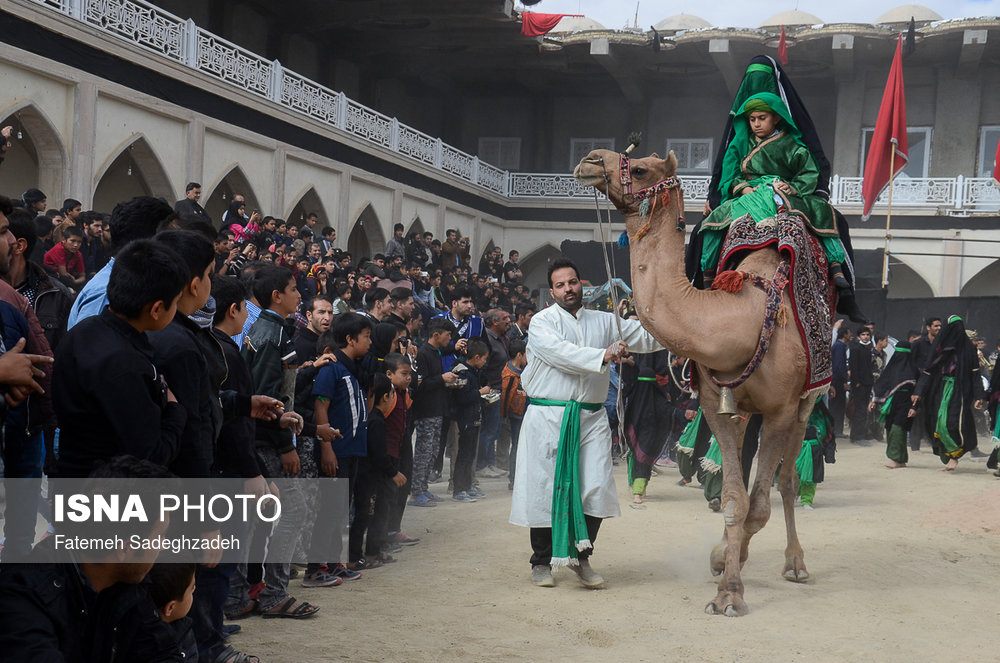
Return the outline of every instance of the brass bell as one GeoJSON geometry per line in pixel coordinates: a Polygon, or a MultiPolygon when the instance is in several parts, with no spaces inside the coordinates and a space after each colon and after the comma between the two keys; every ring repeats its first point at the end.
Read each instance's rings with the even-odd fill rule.
{"type": "Polygon", "coordinates": [[[737,413],[734,394],[732,388],[723,386],[720,389],[719,405],[717,410],[717,414],[724,415],[734,415],[737,413]]]}

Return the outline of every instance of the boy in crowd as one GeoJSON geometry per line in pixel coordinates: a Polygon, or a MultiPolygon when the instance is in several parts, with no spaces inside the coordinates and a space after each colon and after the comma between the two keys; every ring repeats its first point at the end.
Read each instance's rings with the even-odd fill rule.
{"type": "Polygon", "coordinates": [[[386,541],[386,525],[387,503],[395,489],[406,483],[406,477],[397,469],[396,460],[389,453],[387,445],[387,417],[396,407],[396,393],[391,381],[385,374],[374,375],[372,391],[373,406],[367,422],[367,455],[359,460],[356,484],[355,514],[350,531],[350,558],[355,560],[355,567],[373,568],[394,560],[389,553],[382,551],[386,541]],[[362,558],[362,541],[367,531],[367,535],[362,558]]]}
{"type": "Polygon", "coordinates": [[[153,350],[146,333],[161,330],[173,320],[182,290],[187,282],[185,264],[172,249],[151,240],[137,240],[123,248],[117,255],[108,285],[109,307],[98,316],[87,318],[71,329],[63,339],[57,352],[53,378],[53,400],[61,425],[58,475],[65,477],[87,477],[95,462],[123,454],[129,454],[165,466],[174,461],[188,416],[153,363],[153,350]]]}
{"type": "Polygon", "coordinates": [[[156,563],[149,573],[149,591],[152,602],[166,628],[156,629],[150,635],[154,637],[158,635],[163,637],[156,638],[158,647],[156,660],[197,660],[198,655],[188,615],[193,603],[193,596],[196,588],[195,577],[196,565],[192,563],[156,563]]]}
{"type": "Polygon", "coordinates": [[[85,282],[86,270],[80,250],[83,240],[82,232],[76,226],[67,226],[63,232],[63,240],[46,253],[43,260],[43,264],[56,272],[60,280],[66,285],[77,292],[85,282]]]}
{"type": "Polygon", "coordinates": [[[442,350],[450,345],[454,325],[445,317],[431,319],[427,328],[428,340],[418,351],[417,358],[418,384],[415,391],[413,408],[416,433],[413,474],[411,482],[411,505],[424,507],[435,506],[439,499],[428,491],[428,479],[440,444],[443,419],[448,408],[448,396],[446,385],[454,383],[458,378],[453,372],[444,372],[442,364],[442,350]]]}
{"type": "MultiPolygon", "coordinates": [[[[342,437],[336,441],[318,440],[318,450],[314,454],[318,461],[321,476],[348,479],[351,497],[359,495],[358,468],[359,459],[367,454],[367,395],[359,382],[360,362],[370,349],[372,325],[368,318],[356,313],[346,313],[336,317],[330,329],[321,336],[317,346],[324,354],[332,353],[336,360],[323,366],[317,375],[313,389],[315,399],[314,414],[316,426],[328,425],[340,431],[342,437]]],[[[321,495],[317,513],[335,518],[331,526],[319,529],[314,533],[309,564],[303,586],[312,587],[332,586],[342,583],[342,570],[336,564],[339,560],[332,560],[324,566],[315,561],[335,548],[342,531],[342,519],[348,513],[334,514],[321,495]]],[[[349,539],[349,550],[358,551],[361,545],[356,532],[352,527],[349,539]]],[[[355,501],[356,509],[367,508],[360,506],[355,501]]]]}
{"type": "Polygon", "coordinates": [[[489,393],[491,389],[489,385],[480,387],[482,377],[481,372],[490,354],[487,345],[479,337],[468,341],[464,359],[455,364],[453,371],[465,384],[454,392],[453,401],[459,434],[455,463],[452,499],[459,502],[474,502],[485,495],[473,486],[473,470],[482,419],[482,396],[489,393]]]}
{"type": "Polygon", "coordinates": [[[509,353],[511,358],[504,367],[502,375],[501,415],[509,420],[510,432],[509,479],[508,485],[509,491],[513,489],[519,433],[527,403],[527,396],[521,387],[521,374],[526,365],[526,341],[514,339],[510,341],[509,353]]]}
{"type": "MultiPolygon", "coordinates": [[[[300,298],[294,276],[286,267],[264,266],[254,275],[253,286],[254,295],[262,310],[245,337],[241,352],[253,378],[254,393],[278,399],[287,413],[293,411],[294,377],[297,366],[296,352],[290,334],[290,318],[299,306],[300,298]]],[[[279,422],[259,422],[255,429],[257,461],[266,478],[295,478],[300,472],[300,460],[293,441],[292,432],[281,427],[279,422]]],[[[289,596],[287,589],[290,571],[289,563],[266,563],[265,568],[265,587],[258,596],[259,610],[265,617],[302,619],[314,615],[320,608],[289,596]]],[[[275,525],[269,538],[269,552],[274,559],[290,559],[298,536],[297,523],[301,522],[306,508],[304,493],[296,481],[288,481],[281,493],[283,517],[275,525]]],[[[246,578],[237,572],[232,581],[239,586],[246,584],[246,578]]]]}
{"type": "MultiPolygon", "coordinates": [[[[413,422],[409,414],[412,402],[409,392],[412,381],[412,366],[409,358],[399,353],[390,353],[382,360],[387,374],[395,389],[397,398],[395,408],[387,417],[387,448],[390,455],[397,459],[397,468],[408,479],[412,476],[413,462],[413,448],[412,444],[413,422]]],[[[409,486],[405,483],[393,492],[388,505],[387,524],[389,545],[415,545],[420,539],[416,537],[409,537],[401,531],[401,522],[409,494],[409,486]]]]}

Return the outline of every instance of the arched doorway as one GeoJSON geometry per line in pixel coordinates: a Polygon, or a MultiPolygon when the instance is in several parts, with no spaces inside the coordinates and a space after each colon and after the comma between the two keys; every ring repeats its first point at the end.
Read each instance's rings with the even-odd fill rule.
{"type": "Polygon", "coordinates": [[[96,184],[93,197],[93,209],[108,213],[112,211],[117,203],[139,196],[149,196],[160,197],[173,204],[173,188],[164,168],[147,141],[142,135],[136,135],[122,146],[105,164],[103,168],[95,178],[96,184]]]}
{"type": "Polygon", "coordinates": [[[914,298],[934,298],[934,293],[932,288],[922,276],[911,267],[894,256],[890,256],[889,273],[889,284],[887,297],[891,299],[914,298]]]}
{"type": "Polygon", "coordinates": [[[262,217],[268,215],[275,216],[272,212],[260,209],[259,202],[245,174],[238,164],[232,164],[227,173],[215,182],[210,189],[204,186],[201,204],[216,226],[221,226],[223,214],[231,203],[234,195],[238,194],[243,195],[245,204],[245,213],[249,216],[255,210],[259,210],[262,217]]]}
{"type": "Polygon", "coordinates": [[[384,252],[386,241],[378,218],[371,204],[366,204],[356,221],[349,235],[347,246],[354,264],[358,264],[361,258],[367,257],[371,259],[375,254],[384,252]]]}
{"type": "Polygon", "coordinates": [[[520,258],[519,262],[524,278],[524,284],[533,289],[547,290],[547,272],[549,264],[554,260],[562,256],[561,251],[552,244],[546,243],[520,258]]]}
{"type": "Polygon", "coordinates": [[[81,198],[85,193],[72,191],[67,197],[64,187],[68,164],[65,147],[59,134],[41,110],[29,103],[8,110],[0,126],[12,126],[11,146],[8,151],[3,164],[3,183],[5,194],[18,197],[29,188],[39,188],[48,198],[48,208],[59,207],[65,197],[81,198]]]}
{"type": "Polygon", "coordinates": [[[329,223],[328,217],[324,207],[314,187],[309,186],[302,194],[289,212],[286,221],[290,224],[300,227],[304,224],[306,216],[311,213],[317,214],[319,218],[317,229],[329,223]]]}
{"type": "Polygon", "coordinates": [[[961,288],[961,297],[988,296],[996,296],[1000,295],[1000,260],[997,260],[979,272],[974,276],[961,288]]]}
{"type": "Polygon", "coordinates": [[[426,231],[418,214],[411,222],[409,228],[405,231],[405,236],[409,236],[413,232],[418,232],[422,235],[426,231]]]}

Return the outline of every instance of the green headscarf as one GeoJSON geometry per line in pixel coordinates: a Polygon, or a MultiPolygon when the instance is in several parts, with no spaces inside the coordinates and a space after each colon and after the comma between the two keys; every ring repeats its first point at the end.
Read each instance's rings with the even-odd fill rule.
{"type": "Polygon", "coordinates": [[[748,152],[751,133],[747,116],[750,112],[764,110],[776,113],[781,119],[785,129],[798,143],[807,148],[785,102],[777,95],[771,92],[758,92],[745,99],[737,109],[733,124],[734,137],[724,156],[721,179],[719,183],[720,191],[724,200],[730,197],[729,187],[741,171],[741,162],[748,152]]]}

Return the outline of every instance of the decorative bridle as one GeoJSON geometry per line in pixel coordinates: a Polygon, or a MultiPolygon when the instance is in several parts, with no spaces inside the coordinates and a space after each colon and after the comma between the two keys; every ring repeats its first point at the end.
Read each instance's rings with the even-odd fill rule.
{"type": "MultiPolygon", "coordinates": [[[[633,193],[629,153],[625,152],[619,154],[619,179],[623,192],[622,202],[627,206],[639,202],[639,214],[647,220],[646,224],[636,233],[633,239],[637,241],[643,237],[650,229],[650,217],[658,202],[665,207],[670,203],[672,189],[679,189],[681,209],[681,215],[679,215],[676,230],[683,232],[685,228],[685,222],[683,216],[683,190],[681,186],[681,180],[675,175],[643,188],[633,193]]],[[[611,183],[605,166],[605,178],[607,184],[611,183]]]]}

